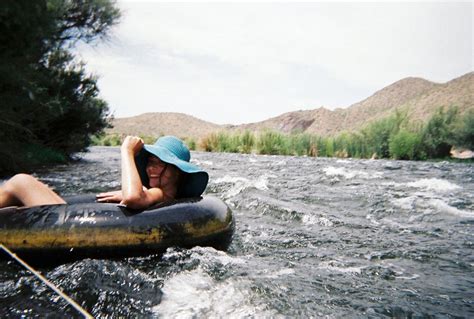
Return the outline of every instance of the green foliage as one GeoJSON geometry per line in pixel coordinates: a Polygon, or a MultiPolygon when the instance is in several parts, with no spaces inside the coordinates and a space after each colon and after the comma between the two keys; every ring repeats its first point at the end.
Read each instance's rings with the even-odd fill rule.
{"type": "Polygon", "coordinates": [[[22,159],[29,163],[33,163],[34,166],[44,165],[46,163],[62,163],[66,162],[66,157],[61,153],[53,149],[39,146],[35,144],[25,144],[25,150],[24,154],[27,155],[22,159]]]}
{"type": "Polygon", "coordinates": [[[463,118],[454,125],[452,145],[459,147],[474,150],[474,109],[471,109],[462,117],[463,118]]]}
{"type": "Polygon", "coordinates": [[[216,133],[213,133],[201,139],[200,146],[204,151],[209,152],[213,152],[218,151],[218,138],[216,133]]]}
{"type": "Polygon", "coordinates": [[[389,142],[390,156],[396,159],[411,160],[416,159],[419,149],[421,140],[419,135],[415,133],[410,132],[402,128],[400,131],[391,137],[389,142]]]}
{"type": "Polygon", "coordinates": [[[423,150],[429,158],[440,158],[449,156],[453,144],[452,142],[454,138],[454,125],[458,111],[456,107],[451,107],[446,112],[443,108],[439,108],[435,114],[429,120],[423,130],[422,135],[423,150]]]}
{"type": "Polygon", "coordinates": [[[334,138],[334,146],[336,150],[335,155],[337,157],[343,157],[343,158],[352,156],[354,152],[353,151],[354,146],[352,140],[352,138],[348,133],[344,132],[334,138]]]}
{"type": "Polygon", "coordinates": [[[310,156],[371,158],[375,152],[378,158],[390,158],[416,160],[430,158],[444,157],[453,146],[473,148],[474,122],[474,110],[469,110],[462,119],[457,116],[457,108],[451,107],[446,111],[439,109],[425,125],[418,123],[410,123],[407,119],[407,113],[403,111],[396,111],[393,115],[370,124],[359,132],[349,133],[345,132],[333,137],[323,137],[300,132],[287,135],[273,131],[266,131],[255,137],[249,130],[242,133],[213,133],[202,139],[200,145],[206,151],[229,152],[241,152],[246,153],[257,152],[262,154],[310,156]]]}
{"type": "Polygon", "coordinates": [[[98,146],[120,146],[123,140],[123,137],[118,134],[108,134],[106,135],[102,134],[100,135],[96,135],[92,136],[91,141],[91,145],[98,146]]]}
{"type": "Polygon", "coordinates": [[[316,156],[317,152],[317,146],[316,148],[317,142],[315,136],[305,133],[294,133],[287,137],[287,142],[283,143],[288,146],[287,150],[288,154],[296,155],[301,156],[316,156]]]}
{"type": "Polygon", "coordinates": [[[264,131],[259,137],[257,143],[257,150],[259,154],[280,155],[289,155],[287,139],[283,136],[285,135],[275,131],[264,131]]]}
{"type": "MultiPolygon", "coordinates": [[[[35,159],[31,159],[31,166],[23,160],[29,158],[25,152],[32,145],[41,150],[47,149],[66,157],[75,152],[84,150],[91,143],[90,136],[101,132],[108,124],[108,108],[106,102],[98,98],[98,90],[95,78],[86,74],[83,64],[75,60],[70,50],[77,41],[90,42],[105,35],[113,24],[119,19],[119,13],[112,1],[104,0],[75,1],[45,0],[28,1],[24,0],[5,0],[0,7],[0,85],[0,101],[2,101],[2,116],[0,120],[0,149],[7,149],[8,156],[0,158],[0,172],[11,171],[34,166],[35,159]]],[[[50,159],[54,162],[54,156],[42,156],[41,161],[50,159]]],[[[39,152],[35,156],[41,156],[39,152]]]]}
{"type": "Polygon", "coordinates": [[[36,144],[29,144],[25,143],[23,144],[9,144],[8,148],[0,149],[0,171],[7,172],[11,172],[19,167],[23,168],[24,167],[34,168],[46,165],[52,163],[65,163],[67,159],[62,153],[56,150],[36,144]],[[21,153],[21,157],[17,155],[21,153]]]}
{"type": "MultiPolygon", "coordinates": [[[[158,137],[151,136],[139,135],[139,137],[143,140],[145,144],[154,144],[156,141],[158,137]]],[[[120,146],[123,141],[123,138],[121,138],[120,144],[120,146]]]]}
{"type": "Polygon", "coordinates": [[[253,146],[254,148],[255,143],[255,139],[254,135],[248,130],[244,132],[240,138],[241,145],[240,150],[242,153],[246,153],[247,154],[251,153],[253,146]]]}
{"type": "Polygon", "coordinates": [[[362,132],[366,140],[368,147],[367,151],[371,154],[376,153],[378,157],[385,158],[390,158],[389,141],[391,136],[397,134],[402,125],[405,125],[407,117],[405,113],[396,110],[395,114],[388,117],[384,119],[374,122],[368,125],[362,132]]]}
{"type": "Polygon", "coordinates": [[[217,135],[217,151],[220,152],[230,152],[235,153],[239,151],[240,139],[239,135],[231,135],[227,133],[223,132],[219,132],[217,135]]]}
{"type": "Polygon", "coordinates": [[[332,138],[328,138],[326,139],[325,140],[325,147],[326,153],[325,151],[325,156],[329,157],[333,157],[334,155],[334,142],[332,138]]]}

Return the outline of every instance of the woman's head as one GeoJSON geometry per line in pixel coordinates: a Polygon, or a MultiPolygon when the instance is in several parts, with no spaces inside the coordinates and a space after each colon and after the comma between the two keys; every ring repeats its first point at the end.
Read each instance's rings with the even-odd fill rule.
{"type": "Polygon", "coordinates": [[[137,168],[144,186],[149,187],[163,187],[167,183],[176,182],[178,186],[177,197],[196,197],[201,195],[204,191],[207,185],[208,179],[208,174],[196,165],[190,163],[190,154],[189,150],[179,138],[172,136],[162,136],[152,145],[144,145],[142,151],[137,155],[136,160],[137,168]]]}
{"type": "Polygon", "coordinates": [[[170,187],[174,187],[178,188],[181,175],[181,171],[175,166],[171,164],[164,162],[157,157],[150,154],[146,167],[146,173],[148,177],[150,187],[157,187],[161,188],[170,187]]]}

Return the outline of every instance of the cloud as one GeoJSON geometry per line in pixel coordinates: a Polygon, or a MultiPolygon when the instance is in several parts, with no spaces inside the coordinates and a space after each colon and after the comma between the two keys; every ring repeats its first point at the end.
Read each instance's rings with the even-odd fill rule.
{"type": "Polygon", "coordinates": [[[101,75],[99,83],[103,96],[119,116],[128,116],[153,111],[179,111],[216,123],[239,123],[257,121],[289,111],[314,108],[324,105],[329,108],[348,106],[365,98],[388,84],[408,76],[420,76],[432,81],[443,82],[472,70],[472,3],[328,3],[206,3],[184,3],[119,2],[123,12],[123,20],[116,29],[110,42],[92,49],[81,45],[79,51],[88,64],[88,69],[101,75]]]}

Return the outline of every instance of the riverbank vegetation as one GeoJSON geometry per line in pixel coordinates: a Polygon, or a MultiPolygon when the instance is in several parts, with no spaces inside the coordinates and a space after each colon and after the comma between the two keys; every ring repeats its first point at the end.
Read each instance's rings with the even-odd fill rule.
{"type": "MultiPolygon", "coordinates": [[[[474,109],[460,116],[456,107],[445,108],[439,108],[426,123],[410,121],[406,111],[398,111],[388,117],[372,123],[357,132],[343,133],[336,136],[319,136],[301,132],[286,134],[269,130],[257,134],[249,131],[239,132],[228,132],[223,131],[210,134],[198,141],[188,138],[184,138],[190,149],[211,152],[253,153],[259,154],[334,157],[344,158],[348,157],[357,158],[383,158],[413,160],[419,160],[445,158],[450,157],[450,152],[453,147],[470,149],[474,149],[474,109]]],[[[94,139],[95,145],[120,145],[123,137],[116,135],[105,135],[94,139]]],[[[158,137],[146,137],[142,136],[147,144],[152,144],[158,137]]]]}
{"type": "Polygon", "coordinates": [[[107,103],[98,97],[98,90],[95,77],[87,74],[83,63],[74,56],[72,50],[78,42],[89,43],[106,36],[110,28],[118,21],[120,14],[112,1],[101,0],[58,1],[54,0],[8,0],[3,2],[0,11],[0,98],[2,106],[2,115],[0,119],[0,174],[10,172],[25,170],[47,163],[66,161],[73,153],[83,150],[90,145],[90,135],[99,133],[108,126],[109,113],[107,103]]]}

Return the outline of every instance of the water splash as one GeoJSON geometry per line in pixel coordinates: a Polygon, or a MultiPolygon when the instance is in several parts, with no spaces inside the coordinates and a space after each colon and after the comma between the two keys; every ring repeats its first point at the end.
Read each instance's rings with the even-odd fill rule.
{"type": "Polygon", "coordinates": [[[326,176],[330,177],[339,176],[344,178],[347,179],[359,178],[364,179],[375,179],[380,178],[384,175],[383,174],[382,172],[373,172],[369,173],[364,171],[358,170],[349,169],[342,167],[336,167],[330,166],[322,169],[326,176]]]}
{"type": "Polygon", "coordinates": [[[429,190],[441,192],[451,191],[461,189],[461,187],[457,185],[446,180],[435,178],[422,178],[422,179],[412,182],[406,184],[406,186],[416,188],[420,188],[425,190],[429,190]]]}

